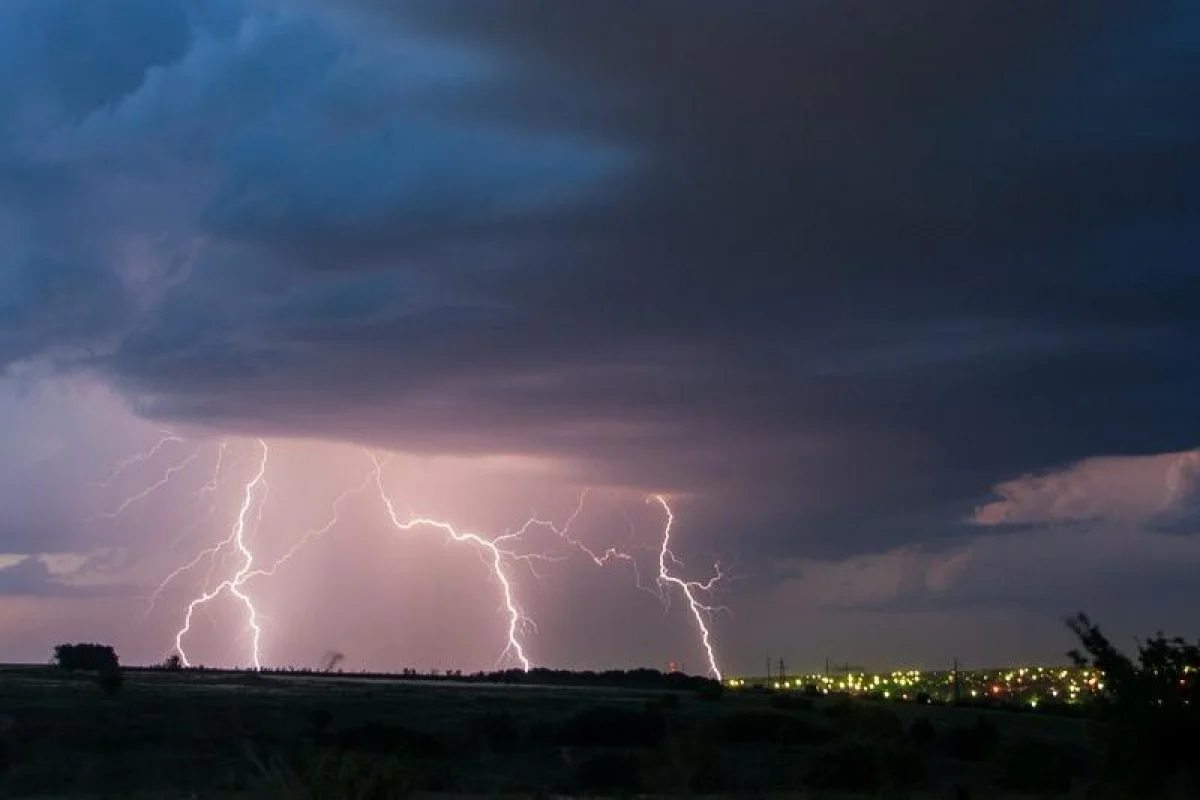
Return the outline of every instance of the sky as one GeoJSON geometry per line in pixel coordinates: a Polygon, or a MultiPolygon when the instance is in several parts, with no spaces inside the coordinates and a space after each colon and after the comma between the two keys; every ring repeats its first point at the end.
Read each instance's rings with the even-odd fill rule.
{"type": "Polygon", "coordinates": [[[723,674],[754,672],[768,655],[805,670],[831,660],[873,667],[1062,663],[1072,645],[1063,617],[1084,610],[1121,644],[1161,629],[1194,638],[1200,561],[1200,272],[1198,17],[1192,2],[880,0],[639,1],[417,0],[8,0],[0,15],[0,662],[42,662],[59,641],[109,641],[128,663],[154,663],[173,651],[190,601],[236,576],[247,550],[261,572],[303,540],[304,550],[200,605],[182,642],[192,664],[249,665],[257,641],[261,663],[314,666],[336,651],[351,669],[476,669],[515,664],[503,582],[522,618],[514,633],[530,663],[557,667],[710,666],[684,588],[691,587],[723,674]],[[479,537],[461,543],[429,524],[397,529],[396,521],[428,516],[479,537]],[[624,554],[598,566],[581,547],[624,554]],[[670,557],[659,557],[668,516],[671,509],[670,557]],[[163,577],[202,556],[156,594],[163,577]]]}

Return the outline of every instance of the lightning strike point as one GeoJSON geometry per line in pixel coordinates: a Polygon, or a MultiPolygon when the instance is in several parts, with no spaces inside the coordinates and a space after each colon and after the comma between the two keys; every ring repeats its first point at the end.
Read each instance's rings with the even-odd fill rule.
{"type": "Polygon", "coordinates": [[[223,581],[214,588],[193,599],[186,608],[184,623],[177,633],[175,639],[175,646],[185,666],[192,666],[182,643],[190,631],[195,610],[227,591],[245,607],[247,614],[247,624],[252,634],[252,661],[254,670],[261,670],[261,640],[262,630],[258,620],[260,616],[251,598],[243,589],[243,585],[254,570],[254,556],[247,543],[248,518],[257,496],[265,487],[265,481],[270,451],[266,441],[258,439],[261,455],[257,471],[244,488],[243,499],[235,522],[228,537],[216,547],[214,553],[230,545],[241,556],[241,565],[232,577],[223,581]]]}
{"type": "Polygon", "coordinates": [[[500,547],[499,542],[516,538],[519,532],[491,540],[473,532],[461,532],[449,523],[429,518],[413,516],[404,521],[397,513],[394,502],[385,489],[382,474],[384,464],[372,453],[372,459],[375,465],[374,477],[380,497],[391,523],[395,529],[407,532],[419,527],[430,527],[440,530],[456,542],[471,544],[478,548],[490,567],[492,575],[501,586],[503,602],[508,617],[507,634],[507,644],[497,663],[509,654],[520,664],[522,669],[527,672],[532,668],[532,663],[528,657],[520,640],[521,629],[534,626],[525,616],[516,601],[511,581],[505,568],[505,560],[520,558],[520,556],[500,547]]]}
{"type": "Polygon", "coordinates": [[[718,566],[716,575],[706,581],[686,581],[671,573],[668,562],[679,565],[679,560],[670,549],[670,540],[675,517],[668,501],[664,495],[654,495],[646,502],[657,502],[664,510],[666,518],[659,555],[659,572],[658,581],[660,585],[672,585],[678,588],[686,599],[691,613],[700,631],[702,644],[707,656],[710,672],[720,681],[722,676],[711,640],[711,635],[706,618],[719,609],[700,602],[696,596],[696,592],[710,592],[723,577],[718,566]]]}

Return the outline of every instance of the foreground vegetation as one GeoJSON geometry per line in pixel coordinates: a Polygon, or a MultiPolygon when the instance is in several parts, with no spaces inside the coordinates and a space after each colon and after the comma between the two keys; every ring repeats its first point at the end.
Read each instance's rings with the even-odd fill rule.
{"type": "Polygon", "coordinates": [[[571,686],[567,673],[540,674],[551,686],[530,684],[537,676],[429,682],[330,675],[265,674],[165,669],[120,671],[100,645],[67,646],[57,651],[59,667],[0,669],[0,710],[5,728],[0,743],[0,796],[390,798],[428,792],[493,796],[703,794],[739,797],[798,792],[784,796],[989,798],[1015,796],[1200,797],[1195,759],[1200,651],[1181,640],[1154,637],[1131,659],[1116,651],[1082,615],[1070,622],[1083,647],[1076,661],[1104,671],[1108,688],[1086,715],[1069,716],[762,691],[722,691],[716,683],[643,671],[581,676],[587,686],[571,686]]]}
{"type": "Polygon", "coordinates": [[[750,693],[651,692],[621,689],[392,683],[351,679],[170,672],[129,672],[119,693],[101,692],[92,677],[46,669],[0,671],[0,703],[15,722],[3,786],[7,795],[132,791],[195,791],[199,796],[398,797],[416,790],[486,794],[523,793],[744,792],[809,789],[876,792],[960,787],[1064,789],[1088,768],[1086,730],[1078,720],[1005,715],[918,706],[895,708],[870,703],[750,693]]]}

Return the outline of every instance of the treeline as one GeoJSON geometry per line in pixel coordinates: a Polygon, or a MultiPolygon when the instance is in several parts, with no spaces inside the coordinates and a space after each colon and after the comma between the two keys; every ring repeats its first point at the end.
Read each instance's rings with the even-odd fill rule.
{"type": "Polygon", "coordinates": [[[535,667],[527,672],[515,669],[491,672],[483,672],[455,679],[483,682],[511,684],[563,686],[591,686],[654,690],[671,689],[696,691],[721,689],[720,683],[710,678],[679,673],[664,673],[658,670],[643,668],[628,670],[584,671],[556,670],[535,667]]]}
{"type": "MultiPolygon", "coordinates": [[[[723,688],[719,682],[711,678],[680,673],[665,673],[655,669],[643,668],[629,670],[579,671],[536,668],[527,671],[514,669],[465,673],[460,670],[438,670],[423,672],[410,668],[397,672],[325,670],[294,667],[254,669],[256,674],[313,677],[352,677],[364,679],[467,683],[492,683],[514,685],[598,687],[653,690],[704,691],[719,691],[723,688]]],[[[139,671],[174,671],[182,669],[195,672],[224,673],[242,673],[248,670],[211,668],[200,665],[182,668],[178,660],[173,658],[161,665],[133,668],[139,671]]]]}

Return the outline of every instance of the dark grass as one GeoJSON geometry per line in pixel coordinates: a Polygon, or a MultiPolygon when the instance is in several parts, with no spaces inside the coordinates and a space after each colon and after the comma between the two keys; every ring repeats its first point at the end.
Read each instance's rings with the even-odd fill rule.
{"type": "Polygon", "coordinates": [[[1046,790],[1086,776],[1088,731],[1085,720],[938,707],[825,700],[788,704],[761,692],[727,692],[718,699],[696,693],[563,686],[545,687],[235,673],[129,671],[116,694],[103,692],[92,674],[67,675],[50,668],[0,669],[0,712],[14,718],[7,775],[0,779],[0,796],[156,795],[161,796],[400,797],[417,791],[485,795],[679,793],[730,795],[821,790],[829,796],[897,796],[942,796],[960,786],[984,798],[1018,785],[1022,791],[1046,790]],[[910,730],[917,719],[929,720],[919,736],[910,730]]]}

